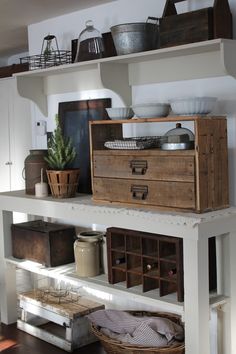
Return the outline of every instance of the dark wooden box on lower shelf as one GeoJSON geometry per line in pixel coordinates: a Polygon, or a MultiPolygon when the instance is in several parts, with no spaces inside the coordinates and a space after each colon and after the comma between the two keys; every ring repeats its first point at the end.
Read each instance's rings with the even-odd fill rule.
{"type": "Polygon", "coordinates": [[[41,220],[35,220],[35,221],[13,224],[11,229],[12,233],[12,254],[15,258],[32,260],[45,265],[49,267],[53,267],[74,262],[74,253],[73,244],[76,237],[75,226],[53,223],[45,222],[41,220]]]}
{"type": "MultiPolygon", "coordinates": [[[[177,293],[177,300],[180,302],[184,301],[183,262],[183,240],[180,238],[119,228],[112,227],[107,229],[106,235],[107,239],[108,271],[108,277],[109,283],[113,284],[121,282],[126,282],[127,289],[141,284],[143,292],[158,289],[160,297],[173,293],[177,293]]],[[[209,242],[209,287],[211,291],[216,288],[216,267],[215,238],[211,238],[209,242]]]]}

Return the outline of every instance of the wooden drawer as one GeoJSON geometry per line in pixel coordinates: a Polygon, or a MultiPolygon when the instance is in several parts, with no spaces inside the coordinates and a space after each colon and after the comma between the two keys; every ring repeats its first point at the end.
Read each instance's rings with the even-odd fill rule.
{"type": "Polygon", "coordinates": [[[149,205],[173,208],[190,209],[195,209],[195,190],[194,183],[190,182],[146,181],[135,179],[120,179],[99,177],[95,177],[93,182],[94,190],[93,189],[94,196],[94,200],[101,200],[105,201],[127,203],[143,205],[149,205]]]}
{"type": "Polygon", "coordinates": [[[123,178],[150,180],[173,181],[194,182],[194,156],[187,156],[172,154],[168,153],[168,154],[156,150],[151,152],[149,149],[149,152],[145,151],[134,151],[130,152],[124,151],[111,151],[94,151],[93,168],[94,166],[94,177],[123,178]]]}

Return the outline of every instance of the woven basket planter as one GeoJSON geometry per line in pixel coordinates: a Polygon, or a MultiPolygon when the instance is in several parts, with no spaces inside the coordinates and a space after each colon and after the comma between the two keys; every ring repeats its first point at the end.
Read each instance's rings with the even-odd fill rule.
{"type": "Polygon", "coordinates": [[[53,197],[58,198],[70,198],[75,197],[77,190],[79,179],[79,169],[72,169],[70,170],[57,171],[55,170],[49,170],[45,171],[47,172],[48,181],[51,191],[53,197]]]}
{"type": "MultiPolygon", "coordinates": [[[[102,333],[96,325],[91,324],[91,329],[94,335],[99,339],[105,350],[107,354],[185,354],[185,349],[184,342],[170,346],[166,347],[147,347],[137,346],[122,342],[111,338],[102,333]]],[[[140,311],[127,311],[131,314],[137,316],[152,316],[168,318],[170,320],[183,326],[179,316],[168,313],[163,313],[140,311]]]]}

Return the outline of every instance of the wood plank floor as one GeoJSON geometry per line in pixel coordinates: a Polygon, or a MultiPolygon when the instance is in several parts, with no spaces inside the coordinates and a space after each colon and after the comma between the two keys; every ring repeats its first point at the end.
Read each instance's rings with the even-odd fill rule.
{"type": "MultiPolygon", "coordinates": [[[[67,352],[48,343],[26,333],[17,329],[16,324],[8,325],[8,326],[1,324],[0,331],[0,351],[4,354],[63,354],[67,353],[67,352]]],[[[92,344],[75,350],[72,354],[104,354],[106,353],[102,348],[99,342],[97,342],[92,344]]]]}

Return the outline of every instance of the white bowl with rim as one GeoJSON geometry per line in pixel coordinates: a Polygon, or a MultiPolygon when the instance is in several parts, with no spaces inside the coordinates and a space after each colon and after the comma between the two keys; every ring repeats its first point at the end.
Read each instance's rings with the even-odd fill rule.
{"type": "Polygon", "coordinates": [[[173,99],[169,101],[171,105],[172,112],[175,114],[180,115],[195,115],[199,114],[201,115],[208,114],[212,111],[217,100],[217,98],[215,97],[192,97],[188,98],[185,98],[173,99]]]}
{"type": "Polygon", "coordinates": [[[114,120],[118,120],[129,119],[133,117],[134,113],[131,107],[116,107],[112,108],[106,108],[107,113],[110,119],[114,120]]]}
{"type": "Polygon", "coordinates": [[[141,104],[133,105],[132,107],[136,117],[141,118],[150,118],[161,117],[165,117],[169,114],[170,108],[170,104],[166,103],[147,103],[145,104],[141,104]]]}

